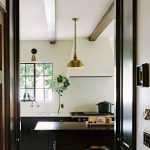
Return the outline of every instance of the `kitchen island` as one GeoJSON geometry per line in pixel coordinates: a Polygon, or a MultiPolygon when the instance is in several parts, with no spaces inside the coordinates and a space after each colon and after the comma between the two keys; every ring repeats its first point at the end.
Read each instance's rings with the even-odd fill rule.
{"type": "Polygon", "coordinates": [[[52,117],[25,117],[21,118],[22,122],[21,128],[22,126],[21,133],[21,150],[52,150],[85,150],[88,146],[93,145],[107,145],[112,150],[113,150],[114,144],[114,129],[113,125],[99,125],[87,126],[86,122],[82,122],[70,121],[72,120],[69,115],[68,117],[65,116],[61,117],[56,117],[58,118],[52,117]],[[39,128],[36,128],[36,125],[41,122],[45,122],[47,123],[39,128]]]}
{"type": "Polygon", "coordinates": [[[89,125],[84,122],[38,122],[35,128],[35,131],[48,131],[52,133],[53,133],[54,136],[52,148],[58,150],[84,150],[91,145],[104,145],[108,146],[111,150],[113,150],[114,144],[113,139],[114,141],[114,129],[113,125],[109,124],[98,125],[94,124],[95,125],[89,125]]]}

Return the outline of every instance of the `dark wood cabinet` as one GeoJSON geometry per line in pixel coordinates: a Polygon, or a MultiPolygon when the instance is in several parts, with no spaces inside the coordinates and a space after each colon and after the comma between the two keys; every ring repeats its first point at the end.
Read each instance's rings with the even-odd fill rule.
{"type": "Polygon", "coordinates": [[[71,118],[69,117],[21,117],[21,150],[53,150],[53,148],[55,145],[55,134],[53,132],[43,131],[35,131],[34,129],[38,121],[53,121],[60,122],[67,121],[71,121],[71,118]]]}
{"type": "Polygon", "coordinates": [[[30,142],[29,146],[30,150],[39,150],[43,149],[44,150],[48,150],[49,149],[49,145],[48,138],[49,140],[48,132],[43,131],[37,132],[39,131],[31,131],[30,134],[30,139],[29,144],[30,142]]]}
{"type": "Polygon", "coordinates": [[[48,132],[44,131],[36,131],[32,130],[34,131],[30,131],[29,142],[29,150],[43,150],[41,149],[45,150],[49,150],[50,148],[49,149],[50,145],[49,136],[48,132]]]}
{"type": "Polygon", "coordinates": [[[113,125],[110,130],[110,128],[103,127],[99,129],[100,128],[94,127],[95,128],[86,126],[84,122],[77,121],[76,123],[73,119],[73,122],[71,117],[22,117],[21,120],[21,150],[73,150],[83,150],[87,148],[89,146],[94,144],[97,145],[106,145],[112,149],[110,150],[113,150],[114,144],[114,134],[113,125]],[[53,129],[51,130],[34,130],[35,127],[38,121],[50,122],[55,126],[51,128],[53,129]]]}
{"type": "Polygon", "coordinates": [[[28,130],[24,130],[23,132],[22,130],[21,137],[21,150],[52,150],[54,141],[55,139],[55,137],[53,133],[50,133],[46,131],[42,131],[28,130]]]}
{"type": "Polygon", "coordinates": [[[72,118],[68,116],[69,117],[21,117],[21,150],[42,150],[40,149],[47,150],[53,150],[55,146],[55,136],[54,132],[42,131],[35,131],[34,129],[38,121],[50,121],[61,122],[72,121],[72,118]]]}
{"type": "Polygon", "coordinates": [[[61,131],[55,132],[56,144],[56,149],[59,150],[84,150],[91,146],[92,145],[106,145],[112,150],[114,150],[114,140],[113,142],[114,136],[114,132],[112,131],[105,131],[91,130],[86,131],[84,130],[75,130],[73,131],[61,131]]]}

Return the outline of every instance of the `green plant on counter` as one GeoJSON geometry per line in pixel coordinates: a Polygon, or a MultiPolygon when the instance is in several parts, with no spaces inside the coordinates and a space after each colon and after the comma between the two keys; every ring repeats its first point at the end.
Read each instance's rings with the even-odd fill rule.
{"type": "Polygon", "coordinates": [[[62,94],[67,88],[70,84],[69,80],[66,76],[60,75],[57,76],[53,78],[55,79],[51,80],[50,80],[46,83],[49,84],[52,89],[53,87],[53,90],[57,92],[59,96],[59,102],[58,113],[59,115],[60,107],[60,96],[62,96],[62,94]]]}

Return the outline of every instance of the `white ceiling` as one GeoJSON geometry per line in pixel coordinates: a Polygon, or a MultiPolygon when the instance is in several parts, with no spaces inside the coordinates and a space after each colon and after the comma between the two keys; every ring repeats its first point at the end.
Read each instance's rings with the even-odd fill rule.
{"type": "MultiPolygon", "coordinates": [[[[89,37],[92,32],[111,4],[113,0],[56,0],[56,40],[71,39],[73,38],[74,33],[73,24],[74,26],[72,19],[73,17],[77,17],[80,19],[77,23],[77,37],[89,37]]],[[[48,29],[46,19],[44,4],[44,0],[20,0],[20,36],[21,40],[49,40],[48,29]]],[[[109,28],[108,32],[105,33],[104,36],[109,36],[110,32],[112,35],[114,27],[114,24],[112,23],[109,28]]]]}

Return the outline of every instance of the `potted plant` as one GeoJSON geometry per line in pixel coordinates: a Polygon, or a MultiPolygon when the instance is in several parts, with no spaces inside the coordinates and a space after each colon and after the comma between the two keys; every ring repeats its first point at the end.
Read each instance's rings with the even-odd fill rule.
{"type": "Polygon", "coordinates": [[[70,84],[69,79],[65,76],[61,75],[57,75],[59,76],[54,77],[54,79],[50,81],[50,87],[53,88],[54,91],[58,93],[59,97],[58,114],[59,114],[60,110],[60,98],[62,95],[62,94],[67,88],[70,84]]]}

